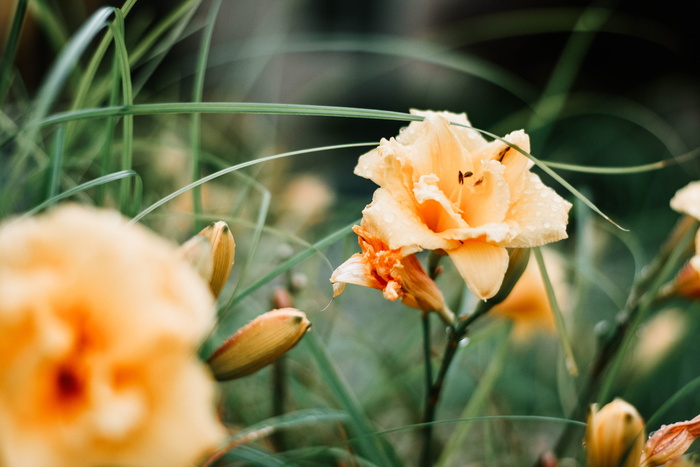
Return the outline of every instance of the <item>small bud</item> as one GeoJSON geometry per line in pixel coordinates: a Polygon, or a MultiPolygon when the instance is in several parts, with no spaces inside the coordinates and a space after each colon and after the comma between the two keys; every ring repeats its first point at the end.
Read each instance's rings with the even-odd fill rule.
{"type": "Polygon", "coordinates": [[[651,436],[644,447],[641,461],[639,465],[643,467],[651,467],[660,466],[680,458],[700,435],[700,415],[689,421],[680,422],[669,425],[664,425],[651,436]]]}
{"type": "Polygon", "coordinates": [[[644,442],[644,422],[634,407],[621,399],[615,399],[598,411],[596,404],[592,405],[587,422],[585,443],[587,454],[587,466],[592,467],[638,467],[644,442]]]}
{"type": "Polygon", "coordinates": [[[211,355],[207,361],[217,380],[225,381],[246,376],[255,372],[276,360],[298,343],[311,326],[309,321],[304,313],[294,308],[284,308],[265,313],[259,316],[238,331],[226,341],[211,355]]]}
{"type": "Polygon", "coordinates": [[[227,224],[223,220],[211,224],[182,245],[179,250],[182,257],[188,261],[209,284],[211,292],[215,297],[219,295],[229,276],[234,261],[235,249],[235,241],[227,224]]]}

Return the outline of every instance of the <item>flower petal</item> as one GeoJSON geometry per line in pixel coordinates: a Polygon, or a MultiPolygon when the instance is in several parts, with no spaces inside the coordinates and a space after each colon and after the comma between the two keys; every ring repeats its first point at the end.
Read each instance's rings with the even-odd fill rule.
{"type": "Polygon", "coordinates": [[[518,235],[504,246],[511,248],[533,247],[567,238],[566,227],[568,220],[568,214],[571,204],[562,198],[552,189],[544,185],[537,175],[530,173],[527,177],[523,190],[516,196],[507,215],[507,220],[515,224],[519,231],[518,235]]]}
{"type": "Polygon", "coordinates": [[[506,248],[479,241],[467,241],[459,248],[447,251],[450,257],[469,288],[479,299],[487,299],[497,294],[508,266],[508,254],[506,248]]]}
{"type": "Polygon", "coordinates": [[[671,208],[678,212],[686,214],[700,220],[700,181],[696,181],[689,184],[676,192],[670,203],[671,208]]]}
{"type": "Polygon", "coordinates": [[[392,251],[401,249],[404,256],[425,249],[448,249],[460,245],[455,241],[445,240],[429,229],[418,216],[413,206],[413,200],[397,200],[386,189],[378,188],[374,194],[372,203],[363,210],[364,225],[371,226],[375,236],[382,239],[392,251]]]}
{"type": "Polygon", "coordinates": [[[462,188],[465,193],[461,201],[462,216],[471,227],[479,226],[490,223],[499,223],[504,221],[510,205],[510,190],[503,176],[504,168],[497,161],[489,161],[484,166],[483,171],[477,180],[465,182],[462,188]]]}

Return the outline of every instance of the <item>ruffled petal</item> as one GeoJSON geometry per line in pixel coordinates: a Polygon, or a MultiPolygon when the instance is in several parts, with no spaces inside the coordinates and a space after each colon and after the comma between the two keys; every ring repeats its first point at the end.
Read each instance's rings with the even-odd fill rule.
{"type": "Polygon", "coordinates": [[[446,249],[453,248],[459,244],[458,242],[445,240],[429,229],[416,213],[413,200],[397,200],[386,189],[379,188],[375,191],[372,203],[363,210],[364,224],[373,230],[376,236],[386,243],[391,250],[397,250],[401,249],[404,256],[425,249],[446,249]]]}
{"type": "Polygon", "coordinates": [[[508,221],[517,224],[518,235],[503,246],[511,248],[520,248],[537,246],[567,238],[566,228],[568,221],[568,214],[571,204],[562,198],[552,189],[544,185],[537,175],[530,173],[527,177],[525,185],[518,199],[514,200],[507,215],[508,221]]]}
{"type": "Polygon", "coordinates": [[[506,248],[487,243],[476,241],[469,241],[459,248],[447,251],[450,257],[469,288],[479,299],[487,299],[495,295],[500,288],[508,265],[508,254],[506,248]]]}
{"type": "Polygon", "coordinates": [[[475,180],[471,177],[465,181],[462,187],[464,194],[461,201],[462,216],[470,227],[475,227],[490,223],[499,223],[504,221],[510,205],[510,190],[503,176],[504,168],[497,161],[489,161],[485,166],[480,176],[475,180]]]}

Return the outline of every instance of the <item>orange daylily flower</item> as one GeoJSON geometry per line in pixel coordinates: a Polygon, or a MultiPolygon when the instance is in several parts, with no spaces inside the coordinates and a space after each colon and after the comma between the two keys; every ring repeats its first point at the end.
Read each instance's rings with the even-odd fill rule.
{"type": "MultiPolygon", "coordinates": [[[[538,176],[530,172],[533,163],[515,149],[500,141],[487,142],[477,131],[449,124],[470,125],[465,115],[445,112],[423,112],[412,110],[413,114],[425,116],[424,122],[411,122],[396,138],[382,140],[379,147],[361,156],[355,169],[356,174],[372,180],[380,186],[374,193],[373,201],[363,211],[364,222],[372,227],[389,250],[443,250],[449,255],[471,291],[481,299],[491,298],[499,290],[508,264],[507,248],[523,248],[537,246],[565,238],[570,204],[541,182],[538,176]]],[[[507,135],[505,139],[525,151],[529,151],[529,138],[522,130],[507,135]]]]}
{"type": "Polygon", "coordinates": [[[390,249],[383,241],[376,237],[372,227],[363,222],[361,226],[355,226],[353,229],[357,235],[362,252],[355,254],[333,272],[331,278],[334,288],[334,296],[339,295],[344,289],[346,283],[355,284],[382,290],[384,297],[392,301],[401,298],[405,305],[425,311],[436,311],[447,324],[453,324],[454,316],[445,303],[442,294],[436,284],[427,274],[414,254],[390,249]]]}
{"type": "Polygon", "coordinates": [[[700,414],[689,421],[679,422],[669,425],[664,425],[650,436],[644,448],[640,463],[640,467],[653,467],[662,465],[679,458],[685,453],[690,446],[700,435],[700,414]]]}

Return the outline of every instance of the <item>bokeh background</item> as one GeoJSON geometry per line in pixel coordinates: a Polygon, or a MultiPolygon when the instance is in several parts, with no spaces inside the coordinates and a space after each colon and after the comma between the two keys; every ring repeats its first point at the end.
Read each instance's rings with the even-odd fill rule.
{"type": "MultiPolygon", "coordinates": [[[[405,111],[412,108],[466,112],[474,126],[501,135],[523,127],[531,136],[533,155],[545,161],[588,166],[625,167],[669,161],[663,170],[605,174],[558,169],[559,173],[629,232],[622,232],[577,202],[571,214],[570,239],[552,248],[567,284],[560,289],[572,341],[583,372],[593,356],[597,334],[614,320],[635,275],[651,259],[678,217],[667,205],[674,192],[699,176],[700,118],[699,60],[694,17],[678,0],[656,3],[646,2],[394,0],[308,1],[241,0],[221,2],[216,13],[202,101],[307,104],[405,111]]],[[[306,311],[340,371],[379,430],[405,426],[419,422],[423,388],[419,317],[414,311],[384,301],[379,292],[352,287],[331,303],[330,272],[357,249],[351,235],[237,303],[222,323],[214,342],[270,307],[273,287],[293,284],[296,305],[306,311]]],[[[376,187],[351,173],[362,150],[355,148],[302,155],[257,165],[206,184],[203,188],[204,217],[229,220],[237,240],[236,266],[221,304],[296,252],[358,219],[376,187]],[[258,231],[261,213],[266,230],[258,231]]],[[[472,400],[470,415],[505,414],[565,416],[579,380],[566,374],[556,336],[506,344],[509,326],[491,318],[475,329],[452,372],[438,419],[457,418],[472,400]],[[490,370],[495,372],[488,391],[479,399],[470,399],[490,370]]],[[[396,135],[404,122],[325,117],[219,114],[202,116],[202,175],[248,160],[294,150],[347,143],[374,142],[396,135]]],[[[134,49],[157,22],[187,2],[193,11],[168,48],[154,45],[132,69],[136,103],[190,102],[203,31],[210,20],[213,2],[138,1],[126,20],[126,45],[134,49]]],[[[119,2],[32,0],[16,62],[18,71],[2,111],[9,120],[22,121],[62,45],[98,7],[119,2]]],[[[700,373],[697,306],[679,300],[671,325],[652,332],[649,342],[662,342],[670,332],[670,352],[651,351],[662,359],[647,369],[640,363],[620,378],[614,394],[627,398],[647,417],[700,373]]],[[[133,166],[144,179],[144,206],[192,181],[188,149],[189,115],[138,116],[133,166]]],[[[450,465],[520,465],[551,445],[562,425],[531,421],[501,420],[474,423],[450,465]]],[[[273,410],[269,388],[273,375],[267,370],[247,379],[225,385],[222,409],[229,423],[245,427],[268,416],[273,410]]],[[[302,344],[289,356],[290,405],[297,408],[335,405],[302,344]]],[[[143,221],[162,234],[180,242],[193,233],[192,199],[184,194],[143,221]]],[[[77,182],[95,175],[94,154],[98,145],[87,132],[73,141],[74,159],[64,169],[77,182]]],[[[468,311],[472,301],[448,263],[439,283],[456,310],[468,311]]],[[[274,440],[277,448],[337,442],[338,434],[314,429],[274,440]]],[[[688,418],[700,413],[700,397],[686,396],[664,415],[664,423],[688,418]]],[[[407,463],[417,451],[414,429],[387,436],[407,463]]],[[[36,202],[29,187],[15,202],[14,213],[31,208],[36,202]]],[[[437,444],[445,444],[459,424],[439,425],[437,444]]],[[[12,2],[3,1],[0,31],[6,31],[12,2]]],[[[575,198],[544,174],[543,180],[572,202],[575,198]]],[[[51,110],[61,112],[70,101],[70,79],[64,99],[51,110]]],[[[434,329],[436,354],[441,352],[442,330],[434,329]]],[[[9,159],[8,152],[0,152],[0,170],[9,159]]]]}

